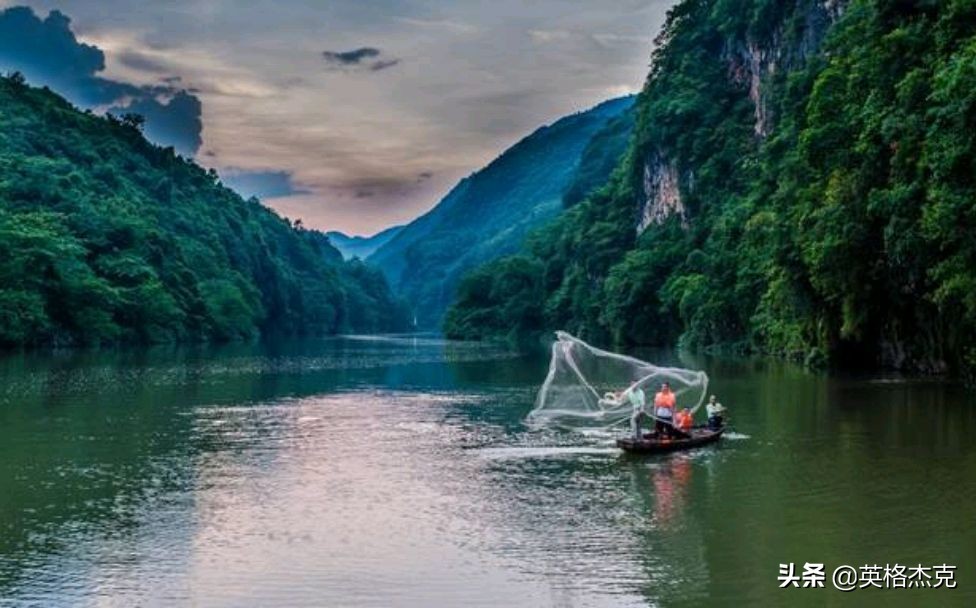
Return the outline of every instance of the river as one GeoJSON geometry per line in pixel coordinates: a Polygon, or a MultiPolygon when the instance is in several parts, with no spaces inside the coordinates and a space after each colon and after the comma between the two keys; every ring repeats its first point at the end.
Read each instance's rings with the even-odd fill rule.
{"type": "Polygon", "coordinates": [[[545,353],[517,354],[496,346],[448,343],[429,337],[349,337],[258,345],[22,355],[0,358],[0,606],[495,606],[974,605],[976,591],[976,397],[955,384],[883,376],[859,377],[812,372],[776,361],[638,353],[644,357],[708,371],[715,392],[730,410],[732,433],[716,446],[674,456],[631,458],[612,448],[612,436],[577,436],[528,430],[521,423],[548,368],[545,353]],[[831,588],[829,572],[838,565],[955,565],[957,589],[861,589],[845,594],[831,588]],[[829,577],[824,589],[779,589],[778,564],[825,563],[829,577]]]}

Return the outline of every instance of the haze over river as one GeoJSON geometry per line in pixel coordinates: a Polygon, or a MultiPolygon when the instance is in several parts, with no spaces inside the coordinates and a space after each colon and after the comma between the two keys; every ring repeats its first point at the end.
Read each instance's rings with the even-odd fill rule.
{"type": "Polygon", "coordinates": [[[495,346],[451,343],[428,337],[353,337],[231,347],[6,356],[0,360],[0,606],[431,606],[974,605],[976,596],[976,398],[960,386],[929,381],[814,373],[776,361],[634,353],[643,358],[708,371],[713,391],[730,410],[732,433],[717,446],[672,456],[627,457],[613,447],[613,434],[577,436],[528,430],[521,423],[547,370],[548,353],[517,354],[495,346]],[[957,589],[855,590],[777,588],[779,563],[857,565],[890,563],[957,566],[957,589]]]}

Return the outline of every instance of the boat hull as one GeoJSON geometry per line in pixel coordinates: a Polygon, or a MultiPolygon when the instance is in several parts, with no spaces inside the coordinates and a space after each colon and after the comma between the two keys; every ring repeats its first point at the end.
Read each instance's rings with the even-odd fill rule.
{"type": "Polygon", "coordinates": [[[639,440],[630,437],[618,439],[616,443],[619,448],[632,453],[664,453],[694,448],[717,442],[725,431],[724,427],[717,430],[705,428],[696,428],[691,430],[690,437],[677,439],[659,439],[649,436],[639,440]]]}

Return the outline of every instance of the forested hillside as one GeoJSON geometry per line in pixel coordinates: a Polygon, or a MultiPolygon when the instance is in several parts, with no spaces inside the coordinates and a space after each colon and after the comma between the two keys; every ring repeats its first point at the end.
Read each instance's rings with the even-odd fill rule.
{"type": "Polygon", "coordinates": [[[454,297],[458,282],[465,272],[479,264],[517,251],[529,230],[547,222],[561,212],[564,203],[573,204],[595,185],[603,182],[626,148],[633,125],[633,96],[609,101],[541,128],[511,147],[486,167],[463,180],[429,212],[406,226],[368,259],[382,269],[399,295],[410,302],[419,325],[426,328],[439,328],[444,312],[454,297]]]}
{"type": "Polygon", "coordinates": [[[298,229],[255,200],[245,200],[221,185],[217,175],[144,140],[139,117],[104,118],[79,111],[50,91],[28,87],[17,74],[0,79],[0,346],[220,340],[246,338],[262,334],[326,334],[341,331],[376,331],[396,329],[405,319],[379,273],[358,263],[346,265],[322,233],[298,229]]]}
{"type": "Polygon", "coordinates": [[[562,328],[600,342],[713,346],[773,353],[814,362],[830,361],[934,372],[970,372],[976,364],[976,6],[968,1],[814,0],[685,0],[672,9],[654,52],[651,72],[637,104],[638,122],[632,147],[608,184],[535,235],[522,253],[479,269],[466,279],[445,324],[454,337],[491,337],[562,328]]]}

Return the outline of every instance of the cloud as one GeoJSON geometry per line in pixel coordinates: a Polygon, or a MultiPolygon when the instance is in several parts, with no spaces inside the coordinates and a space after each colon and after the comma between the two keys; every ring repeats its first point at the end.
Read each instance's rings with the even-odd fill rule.
{"type": "Polygon", "coordinates": [[[457,21],[433,19],[426,19],[406,17],[394,17],[396,21],[419,28],[443,30],[458,34],[469,34],[477,32],[478,28],[469,24],[457,21]]]}
{"type": "Polygon", "coordinates": [[[343,52],[323,51],[322,55],[328,62],[337,63],[343,65],[357,65],[368,59],[377,57],[381,54],[378,49],[370,47],[363,47],[357,49],[343,52]]]}
{"type": "Polygon", "coordinates": [[[142,115],[146,120],[144,132],[149,140],[172,145],[177,152],[186,156],[194,156],[202,144],[202,104],[196,96],[181,90],[167,98],[169,91],[164,91],[161,96],[149,95],[133,100],[126,105],[111,108],[109,111],[115,114],[134,113],[142,115]]]}
{"type": "MultiPolygon", "coordinates": [[[[432,2],[425,0],[312,0],[239,2],[186,0],[141,3],[136,11],[131,0],[0,0],[0,7],[29,3],[44,21],[48,8],[59,7],[72,18],[71,29],[82,42],[104,53],[105,68],[94,75],[117,83],[199,89],[205,112],[204,146],[198,152],[199,160],[223,173],[228,166],[260,171],[279,169],[293,174],[292,189],[305,189],[309,194],[287,195],[287,183],[264,201],[312,226],[367,234],[392,223],[408,222],[437,202],[460,179],[491,161],[497,154],[543,124],[627,91],[641,88],[652,46],[637,39],[655,35],[674,0],[532,0],[432,2]],[[374,47],[381,53],[352,66],[331,63],[321,51],[343,52],[374,47]],[[400,58],[401,63],[375,73],[368,64],[400,58]],[[149,71],[150,65],[125,65],[148,59],[167,71],[149,71]],[[182,83],[164,82],[167,76],[182,76],[182,83]],[[141,56],[121,59],[128,50],[141,56]],[[421,180],[419,174],[430,171],[434,176],[421,180]]],[[[119,105],[114,91],[98,109],[119,105]]],[[[173,94],[152,96],[161,104],[171,101],[173,94]]]]}
{"type": "Polygon", "coordinates": [[[400,63],[400,59],[394,58],[383,58],[383,52],[373,47],[362,47],[347,51],[323,51],[322,56],[331,69],[349,71],[359,69],[371,71],[378,71],[392,67],[400,63]]]}
{"type": "Polygon", "coordinates": [[[582,40],[588,38],[605,47],[617,45],[640,45],[645,48],[650,48],[653,42],[653,36],[645,35],[633,35],[613,33],[596,33],[588,34],[584,32],[563,30],[535,29],[527,31],[533,43],[546,44],[569,41],[573,39],[582,40]]]}
{"type": "Polygon", "coordinates": [[[599,43],[604,45],[625,44],[637,44],[649,48],[653,43],[653,36],[625,35],[610,33],[595,33],[591,37],[599,43]]]}
{"type": "MultiPolygon", "coordinates": [[[[119,114],[130,112],[142,114],[146,119],[145,135],[158,144],[172,146],[183,155],[193,156],[201,146],[201,101],[192,93],[178,87],[179,79],[171,74],[158,85],[138,85],[102,77],[105,67],[105,54],[99,47],[77,41],[69,17],[54,9],[43,20],[28,7],[12,7],[0,12],[0,68],[22,72],[31,83],[50,87],[82,108],[105,110],[119,114]]],[[[134,69],[164,75],[166,68],[139,54],[125,53],[120,56],[120,62],[134,69]]]]}
{"type": "Polygon", "coordinates": [[[393,59],[389,60],[380,60],[375,62],[369,66],[370,71],[379,71],[387,68],[392,67],[400,63],[400,59],[393,59]]]}
{"type": "MultiPolygon", "coordinates": [[[[142,53],[130,50],[126,50],[118,54],[117,59],[121,64],[138,71],[164,74],[168,73],[168,68],[160,62],[142,53]]],[[[163,79],[163,82],[174,79],[179,80],[179,77],[169,76],[163,79]]]]}
{"type": "Polygon", "coordinates": [[[309,194],[309,191],[295,184],[293,175],[290,171],[274,170],[249,170],[233,167],[219,171],[223,183],[245,198],[255,197],[260,199],[281,198],[304,194],[309,194]]]}
{"type": "Polygon", "coordinates": [[[113,100],[121,95],[135,91],[135,87],[130,87],[94,76],[105,69],[105,57],[101,50],[93,46],[79,43],[70,29],[70,19],[58,11],[52,11],[42,22],[29,7],[12,7],[0,13],[0,62],[6,69],[22,71],[30,80],[58,84],[64,92],[80,100],[83,105],[96,105],[113,100]]]}
{"type": "Polygon", "coordinates": [[[571,32],[563,30],[553,30],[533,29],[528,32],[529,35],[534,42],[545,44],[553,42],[568,40],[571,36],[571,32]]]}

